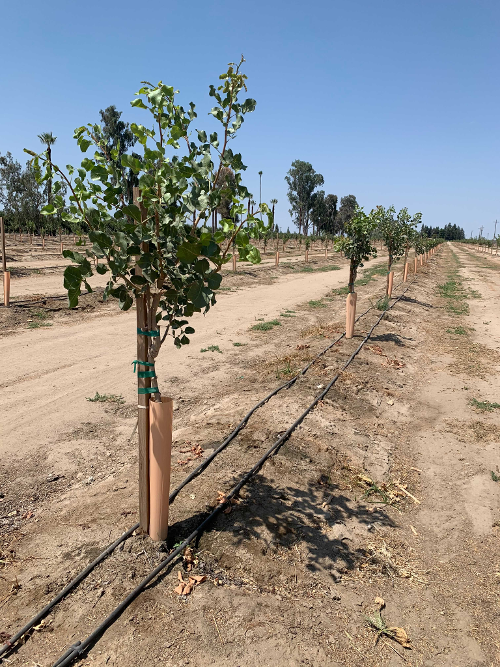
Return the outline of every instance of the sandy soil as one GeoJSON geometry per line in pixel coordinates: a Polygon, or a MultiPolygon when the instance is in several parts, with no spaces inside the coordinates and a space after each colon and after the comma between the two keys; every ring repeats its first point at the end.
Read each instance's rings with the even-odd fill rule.
{"type": "MultiPolygon", "coordinates": [[[[500,663],[498,638],[500,486],[494,479],[499,463],[500,410],[490,406],[500,401],[498,373],[500,341],[500,262],[478,257],[467,248],[446,246],[421,272],[405,298],[384,318],[368,344],[332,391],[242,494],[230,514],[223,515],[194,547],[194,572],[208,577],[187,599],[175,594],[178,570],[187,578],[187,560],[179,561],[127,609],[84,660],[94,665],[340,665],[488,666],[500,663]],[[384,620],[407,631],[412,649],[378,634],[367,623],[378,596],[385,600],[384,620]],[[441,286],[453,280],[460,297],[451,299],[441,286]]],[[[12,324],[13,335],[0,338],[2,420],[0,438],[0,631],[6,637],[51,598],[55,592],[136,519],[136,460],[134,378],[129,363],[134,357],[134,316],[96,309],[65,319],[54,315],[53,326],[27,331],[12,324]],[[95,392],[123,395],[124,403],[89,403],[95,392]]],[[[198,462],[192,446],[208,454],[257,400],[320,351],[343,327],[344,298],[331,291],[346,282],[346,270],[271,275],[264,269],[257,281],[243,274],[230,276],[215,312],[197,320],[192,345],[179,352],[165,348],[157,368],[163,391],[176,399],[172,484],[176,485],[198,462]],[[266,333],[250,330],[259,319],[279,319],[283,323],[266,333]],[[221,352],[199,352],[210,345],[218,345],[221,352]]],[[[262,408],[235,442],[172,505],[168,549],[185,537],[232,484],[300,413],[353,350],[380,312],[373,309],[359,324],[356,338],[335,346],[300,382],[262,408]]],[[[7,665],[51,665],[70,643],[83,638],[166,553],[138,534],[99,567],[47,619],[20,648],[9,655],[7,665]]],[[[380,277],[359,290],[360,312],[381,295],[384,281],[380,277]]]]}

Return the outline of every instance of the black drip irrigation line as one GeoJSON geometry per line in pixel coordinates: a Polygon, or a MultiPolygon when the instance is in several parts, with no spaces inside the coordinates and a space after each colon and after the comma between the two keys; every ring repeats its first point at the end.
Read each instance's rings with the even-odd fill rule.
{"type": "Polygon", "coordinates": [[[371,328],[363,340],[344,365],[324,389],[295,421],[278,439],[257,462],[240,480],[236,486],[225,496],[225,500],[214,509],[211,514],[132,591],[85,640],[77,642],[68,648],[62,656],[51,667],[66,667],[72,663],[74,659],[80,656],[99,640],[101,636],[107,629],[156,576],[170,564],[195,538],[199,536],[210,523],[228,506],[232,499],[236,497],[248,481],[258,473],[268,459],[279,451],[283,444],[288,440],[295,429],[303,422],[306,417],[326,395],[342,374],[354,360],[386,313],[397,304],[415,281],[414,279],[409,285],[387,310],[383,311],[371,328]]]}
{"type": "MultiPolygon", "coordinates": [[[[220,453],[232,442],[246,425],[253,414],[279,392],[292,386],[300,377],[304,375],[313,364],[345,336],[345,331],[331,343],[312,360],[292,379],[281,385],[271,392],[251,409],[218,448],[191,472],[169,496],[169,504],[172,504],[177,496],[183,488],[202,473],[216,457],[220,453]]],[[[19,639],[36,625],[73,589],[101,562],[135,531],[141,526],[137,522],[109,546],[62,590],[46,606],[7,641],[0,649],[0,659],[19,639]]],[[[357,317],[356,322],[366,315],[374,307],[372,306],[357,317]]]]}
{"type": "MultiPolygon", "coordinates": [[[[43,303],[49,300],[58,300],[67,299],[69,295],[65,294],[63,295],[49,296],[43,297],[39,299],[31,301],[32,300],[25,300],[13,302],[11,300],[10,305],[13,306],[24,307],[28,307],[32,305],[43,303]]],[[[86,291],[82,292],[80,296],[84,296],[89,294],[92,292],[86,291]]],[[[94,290],[92,293],[96,292],[94,290]]]]}
{"type": "MultiPolygon", "coordinates": [[[[218,448],[191,472],[169,496],[169,504],[172,504],[181,490],[194,479],[203,473],[210,464],[236,437],[247,424],[252,415],[274,396],[284,389],[288,389],[295,384],[298,379],[306,374],[309,369],[317,360],[323,356],[338,342],[346,336],[344,332],[325,348],[294,377],[271,392],[251,409],[218,448]]],[[[0,649],[0,659],[19,639],[36,625],[70,592],[85,578],[89,575],[96,566],[100,563],[136,530],[140,527],[140,523],[136,523],[119,537],[98,556],[62,590],[46,606],[7,641],[0,649]]],[[[375,307],[371,306],[358,316],[354,322],[357,322],[375,307]]],[[[51,298],[65,298],[64,297],[48,297],[51,298]]]]}

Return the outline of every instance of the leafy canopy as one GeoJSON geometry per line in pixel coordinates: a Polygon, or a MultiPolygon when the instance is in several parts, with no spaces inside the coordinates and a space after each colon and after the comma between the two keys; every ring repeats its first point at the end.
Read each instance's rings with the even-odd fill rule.
{"type": "Polygon", "coordinates": [[[371,256],[376,257],[377,253],[376,249],[372,244],[372,235],[377,225],[377,221],[372,213],[368,215],[364,213],[363,209],[358,207],[351,218],[346,221],[344,225],[344,231],[346,236],[336,238],[334,245],[336,251],[342,251],[345,257],[350,260],[350,268],[349,291],[353,292],[354,282],[356,279],[358,269],[363,267],[363,262],[368,260],[371,256]]]}
{"type": "MultiPolygon", "coordinates": [[[[27,150],[41,182],[55,174],[53,201],[41,211],[48,216],[61,212],[62,218],[87,232],[92,245],[83,252],[64,251],[64,255],[74,261],[65,271],[64,282],[72,308],[77,305],[82,286],[91,291],[89,280],[95,271],[110,275],[103,295],[117,298],[121,309],[128,310],[139,295],[147,297],[152,327],[163,321],[177,346],[188,343],[194,329],[187,324],[194,312],[205,312],[215,304],[215,293],[221,282],[220,268],[232,258],[229,252],[234,243],[241,259],[256,263],[260,261],[259,250],[250,242],[267,227],[256,215],[248,214],[242,201],[250,195],[242,182],[241,173],[245,168],[241,156],[228,147],[242,125],[245,115],[255,109],[256,103],[252,98],[240,102],[239,95],[246,87],[246,75],[241,72],[243,57],[238,65],[231,63],[217,86],[210,86],[209,94],[216,102],[210,113],[222,126],[221,135],[191,128],[197,116],[193,102],[186,110],[178,104],[174,88],[160,82],[156,85],[144,81],[131,105],[150,114],[150,125],[131,123],[130,129],[142,151],[139,157],[125,153],[120,156],[120,145],[110,146],[99,126],[91,124],[77,128],[74,137],[85,156],[78,169],[68,165],[65,172],[49,160],[46,152],[39,155],[27,150]],[[221,221],[221,230],[214,232],[205,223],[229,193],[217,186],[222,171],[229,168],[233,171],[231,215],[221,221]],[[126,185],[122,176],[124,168],[132,170],[139,183],[140,195],[136,203],[128,203],[126,185]],[[68,211],[60,191],[64,182],[70,190],[68,211]],[[95,268],[91,261],[96,258],[101,261],[95,268]]],[[[272,215],[267,205],[262,203],[261,209],[272,226],[272,215]]]]}

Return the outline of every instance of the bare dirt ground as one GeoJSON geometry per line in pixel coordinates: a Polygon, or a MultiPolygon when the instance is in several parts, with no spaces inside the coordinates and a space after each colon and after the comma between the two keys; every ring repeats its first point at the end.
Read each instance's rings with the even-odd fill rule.
{"type": "MultiPolygon", "coordinates": [[[[500,437],[500,309],[500,260],[482,257],[463,247],[448,245],[423,268],[405,296],[382,321],[368,343],[334,388],[235,503],[193,546],[193,563],[180,559],[139,596],[90,651],[81,664],[195,666],[311,665],[468,667],[500,664],[498,621],[500,581],[499,443],[500,437]],[[411,649],[374,630],[366,620],[375,614],[377,596],[386,602],[381,614],[387,625],[405,629],[411,649]],[[186,598],[175,593],[179,571],[186,580],[189,570],[208,578],[186,598]]],[[[134,394],[134,313],[123,314],[95,302],[93,311],[48,315],[53,326],[31,328],[14,313],[2,313],[1,363],[0,556],[0,638],[5,640],[108,544],[137,520],[136,452],[134,394]],[[123,402],[88,403],[95,392],[123,395],[123,402]]],[[[227,276],[217,309],[197,321],[192,344],[179,352],[165,347],[157,367],[162,391],[175,397],[173,487],[224,438],[254,403],[311,359],[343,330],[345,297],[335,291],[346,283],[346,264],[336,256],[328,261],[340,270],[322,270],[266,266],[227,276]],[[282,323],[267,331],[251,330],[256,323],[277,319],[282,323]],[[213,344],[221,351],[200,352],[213,344]]],[[[375,308],[359,322],[355,339],[337,344],[292,387],[270,401],[202,476],[186,487],[172,506],[168,546],[160,547],[141,535],[133,536],[100,566],[5,660],[5,664],[48,667],[76,640],[83,639],[116,605],[192,529],[304,409],[350,355],[380,313],[375,308]]],[[[383,276],[376,276],[358,291],[360,313],[383,294],[383,276]]]]}

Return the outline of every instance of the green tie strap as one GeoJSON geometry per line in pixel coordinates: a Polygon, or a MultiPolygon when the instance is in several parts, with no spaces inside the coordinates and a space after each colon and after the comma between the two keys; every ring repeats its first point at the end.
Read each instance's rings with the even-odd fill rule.
{"type": "Polygon", "coordinates": [[[154,362],[148,362],[136,360],[135,359],[132,363],[133,366],[134,364],[134,372],[135,374],[137,365],[147,366],[150,367],[154,367],[154,362]]]}
{"type": "Polygon", "coordinates": [[[142,328],[137,328],[137,334],[152,337],[159,337],[161,333],[157,330],[150,331],[141,329],[142,328]]]}
{"type": "Polygon", "coordinates": [[[137,374],[138,378],[152,378],[156,376],[156,375],[155,371],[146,371],[142,372],[138,372],[137,374]]]}
{"type": "Polygon", "coordinates": [[[147,388],[138,388],[138,394],[141,395],[148,394],[159,393],[159,389],[156,387],[151,387],[147,388]]]}

